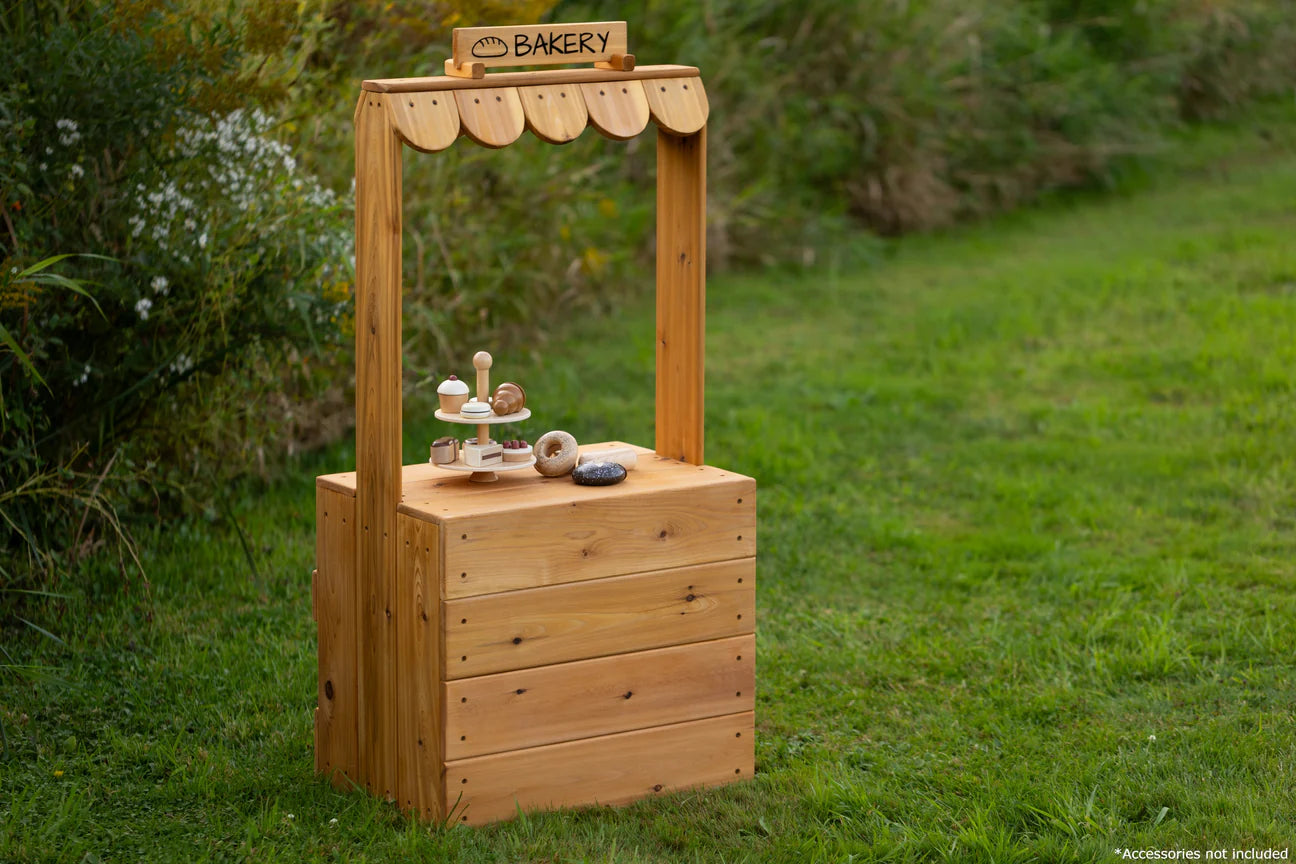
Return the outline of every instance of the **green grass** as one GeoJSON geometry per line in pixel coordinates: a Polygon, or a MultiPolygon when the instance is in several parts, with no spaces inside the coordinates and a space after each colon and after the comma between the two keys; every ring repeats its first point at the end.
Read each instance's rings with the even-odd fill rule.
{"type": "MultiPolygon", "coordinates": [[[[1070,201],[940,236],[912,238],[887,247],[887,260],[867,270],[772,273],[713,280],[709,290],[708,461],[755,476],[760,484],[757,776],[752,782],[628,807],[532,816],[479,830],[421,825],[360,793],[340,794],[312,776],[311,712],[316,694],[308,580],[313,558],[313,473],[351,467],[342,447],[300,465],[295,478],[235,505],[259,566],[253,575],[235,535],[213,523],[165,524],[144,541],[153,599],[95,593],[50,627],[71,639],[69,651],[20,640],[18,662],[61,662],[60,671],[4,679],[0,705],[12,755],[0,765],[0,860],[513,861],[1114,861],[1113,849],[1289,848],[1296,838],[1294,662],[1296,644],[1296,155],[1291,117],[1264,140],[1250,127],[1197,139],[1183,168],[1130,194],[1070,201]]],[[[616,438],[651,444],[652,306],[646,295],[598,325],[579,326],[543,348],[546,363],[520,374],[538,414],[534,429],[566,427],[585,440],[616,438]]],[[[429,418],[409,418],[409,460],[438,429],[429,418]]]]}

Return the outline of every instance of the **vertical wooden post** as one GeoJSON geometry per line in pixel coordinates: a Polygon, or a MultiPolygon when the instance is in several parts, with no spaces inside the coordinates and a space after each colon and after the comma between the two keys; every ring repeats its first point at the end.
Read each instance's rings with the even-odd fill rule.
{"type": "Polygon", "coordinates": [[[386,94],[364,92],[355,113],[356,153],[356,525],[357,690],[358,702],[357,744],[360,776],[353,779],[389,799],[396,795],[396,626],[397,531],[396,512],[401,493],[401,254],[402,208],[401,144],[389,119],[386,94]]]}
{"type": "Polygon", "coordinates": [[[706,188],[706,127],[688,136],[677,136],[660,129],[658,133],[656,305],[657,314],[655,450],[659,454],[695,464],[703,464],[704,422],[704,359],[706,254],[705,231],[706,188]]]}

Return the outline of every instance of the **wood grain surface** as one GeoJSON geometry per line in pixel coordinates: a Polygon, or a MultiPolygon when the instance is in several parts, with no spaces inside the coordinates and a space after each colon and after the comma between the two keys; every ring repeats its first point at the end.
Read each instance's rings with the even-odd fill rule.
{"type": "Polygon", "coordinates": [[[317,626],[318,689],[315,719],[315,749],[316,771],[329,776],[337,788],[348,788],[349,781],[359,779],[357,747],[356,620],[354,597],[355,537],[355,498],[320,486],[317,490],[316,515],[316,572],[313,601],[317,626]]]}
{"type": "Polygon", "coordinates": [[[662,455],[700,465],[704,457],[704,382],[706,278],[706,128],[684,137],[658,130],[658,147],[656,294],[657,331],[656,351],[655,450],[662,455]]]}
{"type": "Polygon", "coordinates": [[[612,805],[689,788],[717,785],[754,776],[753,713],[742,713],[450,762],[446,767],[446,800],[453,803],[462,794],[450,820],[473,826],[516,817],[518,808],[528,811],[595,804],[612,805]]]}
{"type": "Polygon", "coordinates": [[[598,68],[542,70],[490,74],[481,79],[445,76],[416,77],[366,80],[362,82],[362,89],[369,92],[427,92],[447,90],[530,86],[544,84],[566,84],[608,81],[645,80],[665,78],[698,77],[699,69],[693,66],[667,64],[641,66],[622,72],[598,68]]]}
{"type": "Polygon", "coordinates": [[[587,83],[579,84],[586,106],[591,124],[603,135],[618,140],[627,140],[638,135],[646,128],[650,114],[643,84],[639,81],[587,83]]]}
{"type": "Polygon", "coordinates": [[[557,84],[517,88],[525,115],[527,128],[540,139],[555,144],[566,144],[578,137],[588,124],[588,113],[579,87],[571,84],[557,84]]]}
{"type": "Polygon", "coordinates": [[[753,633],[755,609],[755,558],[744,559],[563,585],[445,601],[445,667],[447,680],[753,633]]]}
{"type": "Polygon", "coordinates": [[[436,152],[451,146],[460,134],[460,115],[452,95],[444,93],[411,93],[387,99],[393,125],[400,138],[413,149],[426,153],[436,152]]]}
{"type": "Polygon", "coordinates": [[[516,87],[492,89],[455,91],[454,98],[459,110],[462,131],[480,145],[490,148],[501,148],[517,140],[525,128],[524,113],[516,87]]]}
{"type": "Polygon", "coordinates": [[[390,121],[387,94],[363,93],[356,114],[356,422],[357,462],[355,607],[359,610],[357,680],[359,765],[365,786],[372,792],[392,799],[396,780],[395,666],[396,630],[391,614],[396,570],[396,508],[400,499],[402,394],[401,387],[401,143],[390,121]]]}
{"type": "Polygon", "coordinates": [[[748,635],[447,682],[445,690],[446,758],[450,760],[753,710],[754,706],[755,665],[755,636],[748,635]]]}
{"type": "Polygon", "coordinates": [[[652,119],[663,130],[676,135],[690,135],[699,131],[705,126],[709,113],[709,104],[700,78],[673,78],[656,80],[643,84],[652,119]]]}
{"type": "Polygon", "coordinates": [[[439,574],[435,571],[441,534],[438,526],[402,514],[397,519],[399,560],[395,614],[399,615],[397,667],[402,678],[397,691],[397,802],[403,810],[415,810],[426,818],[440,818],[444,811],[442,774],[444,758],[444,735],[442,686],[442,611],[437,589],[439,574]]]}

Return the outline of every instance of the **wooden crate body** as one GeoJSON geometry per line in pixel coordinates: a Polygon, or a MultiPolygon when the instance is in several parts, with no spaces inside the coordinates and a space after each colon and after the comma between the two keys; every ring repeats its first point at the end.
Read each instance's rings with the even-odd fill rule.
{"type": "Polygon", "coordinates": [[[469,48],[495,36],[474,31],[445,76],[365,81],[356,110],[356,472],[320,477],[317,486],[317,571],[313,592],[320,648],[315,765],[342,786],[352,782],[429,818],[477,824],[514,816],[518,810],[619,802],[687,787],[712,785],[750,777],[753,769],[755,481],[703,464],[707,98],[695,66],[636,66],[623,45],[624,21],[568,27],[576,41],[590,27],[616,35],[595,58],[597,68],[483,74],[506,59],[475,61],[469,48]],[[471,482],[430,465],[401,466],[402,160],[404,147],[431,154],[465,137],[490,148],[507,146],[528,130],[544,141],[564,144],[589,127],[619,141],[639,135],[651,122],[657,126],[656,404],[654,449],[640,449],[637,468],[619,486],[585,487],[523,471],[503,475],[493,484],[471,482]]]}
{"type": "Polygon", "coordinates": [[[510,817],[522,809],[617,803],[692,786],[721,784],[753,774],[756,483],[748,477],[663,457],[641,448],[639,466],[623,484],[607,487],[578,487],[565,478],[510,477],[486,488],[449,477],[431,466],[407,466],[403,473],[404,496],[396,518],[398,561],[392,615],[378,618],[396,646],[395,656],[378,665],[365,662],[385,639],[364,612],[369,591],[355,576],[355,475],[322,476],[318,482],[319,551],[315,601],[319,632],[320,703],[316,716],[316,769],[391,794],[401,805],[430,817],[476,824],[510,817]],[[375,728],[395,727],[394,742],[360,741],[360,690],[396,693],[391,712],[375,728]],[[358,752],[363,749],[394,753],[395,777],[366,772],[358,752]],[[367,672],[385,679],[357,686],[367,672]]]}

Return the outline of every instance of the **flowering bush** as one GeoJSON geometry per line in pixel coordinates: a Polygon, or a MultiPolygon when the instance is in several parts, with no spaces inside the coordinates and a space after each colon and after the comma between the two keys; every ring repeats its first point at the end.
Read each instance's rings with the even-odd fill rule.
{"type": "Polygon", "coordinates": [[[254,106],[229,109],[211,85],[213,69],[242,75],[240,40],[214,23],[188,54],[172,40],[159,42],[160,25],[122,33],[115,13],[132,4],[74,4],[72,9],[22,24],[40,32],[14,33],[15,18],[2,19],[12,56],[0,75],[0,353],[0,532],[9,553],[25,551],[29,567],[0,569],[0,591],[50,569],[56,550],[97,545],[104,527],[67,502],[94,499],[109,522],[120,502],[172,508],[189,493],[260,464],[267,441],[278,437],[295,403],[337,383],[336,365],[349,318],[353,262],[347,204],[300,169],[271,115],[254,106]],[[57,253],[82,253],[52,262],[57,253]]]}

